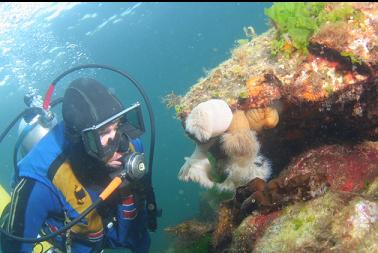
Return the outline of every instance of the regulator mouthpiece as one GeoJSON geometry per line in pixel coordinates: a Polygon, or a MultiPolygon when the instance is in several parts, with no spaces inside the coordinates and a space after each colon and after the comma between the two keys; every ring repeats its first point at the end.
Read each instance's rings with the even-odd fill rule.
{"type": "Polygon", "coordinates": [[[147,174],[148,170],[146,166],[145,167],[144,156],[142,153],[134,152],[132,153],[127,155],[122,159],[123,161],[123,168],[127,178],[128,178],[133,181],[141,179],[143,176],[147,174]]]}

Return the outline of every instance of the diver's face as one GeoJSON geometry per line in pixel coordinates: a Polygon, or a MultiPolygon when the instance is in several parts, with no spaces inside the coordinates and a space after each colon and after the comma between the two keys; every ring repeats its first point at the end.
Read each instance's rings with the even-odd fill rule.
{"type": "MultiPolygon", "coordinates": [[[[117,122],[108,126],[102,131],[100,133],[100,141],[102,146],[104,147],[108,145],[113,141],[116,136],[118,129],[118,124],[117,122]]],[[[122,156],[120,152],[115,152],[112,157],[110,157],[108,161],[107,160],[105,164],[109,167],[114,168],[120,168],[122,164],[119,160],[122,156]]]]}
{"type": "Polygon", "coordinates": [[[118,127],[118,123],[113,123],[105,128],[105,129],[100,132],[100,141],[102,146],[104,147],[108,145],[115,137],[117,132],[118,127]]]}

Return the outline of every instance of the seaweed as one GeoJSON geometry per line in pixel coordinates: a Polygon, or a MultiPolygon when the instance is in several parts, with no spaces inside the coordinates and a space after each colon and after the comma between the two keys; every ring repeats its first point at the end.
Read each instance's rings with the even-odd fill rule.
{"type": "Polygon", "coordinates": [[[360,59],[354,54],[350,52],[348,52],[344,51],[340,53],[341,56],[349,58],[352,64],[355,65],[361,65],[363,63],[361,59],[360,59]]]}
{"type": "Polygon", "coordinates": [[[177,245],[169,251],[167,252],[174,253],[207,253],[211,251],[211,238],[212,240],[211,234],[207,234],[203,236],[198,240],[198,241],[190,245],[177,245]]]}
{"type": "Polygon", "coordinates": [[[319,28],[315,18],[324,8],[325,4],[323,3],[305,4],[304,2],[298,3],[290,2],[288,3],[274,3],[272,7],[268,9],[265,9],[265,13],[273,22],[278,32],[278,37],[277,42],[272,43],[273,49],[272,47],[273,52],[278,52],[283,50],[285,42],[286,43],[292,44],[295,48],[304,52],[307,52],[307,48],[309,37],[319,28]]]}
{"type": "Polygon", "coordinates": [[[184,108],[184,106],[179,104],[177,106],[176,104],[174,108],[175,108],[176,115],[177,115],[183,112],[184,108]]]}
{"type": "Polygon", "coordinates": [[[179,252],[186,253],[206,253],[210,251],[211,247],[211,238],[212,240],[211,234],[208,234],[199,239],[199,241],[190,247],[185,249],[181,249],[183,250],[179,252]]]}
{"type": "Polygon", "coordinates": [[[324,91],[329,95],[331,95],[333,92],[333,88],[331,84],[327,84],[324,88],[324,91]]]}
{"type": "Polygon", "coordinates": [[[247,39],[240,39],[236,41],[235,41],[239,46],[242,45],[246,44],[250,41],[247,39]]]}
{"type": "Polygon", "coordinates": [[[172,108],[176,106],[177,105],[179,105],[182,99],[182,97],[178,95],[177,95],[173,92],[171,92],[171,93],[162,98],[162,102],[165,103],[168,108],[172,108]]]}
{"type": "Polygon", "coordinates": [[[272,7],[265,9],[265,14],[272,20],[277,32],[277,39],[272,42],[272,54],[276,55],[280,52],[291,54],[292,48],[287,45],[289,45],[306,54],[308,53],[309,38],[319,31],[319,30],[322,25],[352,19],[356,20],[358,24],[362,19],[363,16],[361,11],[354,9],[349,3],[331,4],[320,2],[315,3],[293,2],[287,3],[274,3],[272,7]]]}
{"type": "Polygon", "coordinates": [[[336,8],[333,8],[329,11],[326,10],[320,11],[318,16],[317,17],[317,22],[319,26],[328,22],[330,23],[334,23],[340,21],[344,21],[349,19],[352,18],[358,22],[362,20],[363,16],[361,11],[353,8],[350,3],[340,3],[339,5],[333,6],[336,8]]]}
{"type": "Polygon", "coordinates": [[[210,173],[209,177],[210,177],[212,181],[219,183],[224,181],[226,179],[227,175],[226,176],[224,172],[222,172],[217,163],[217,161],[215,157],[210,153],[208,153],[208,159],[211,165],[211,169],[209,175],[210,173]]]}

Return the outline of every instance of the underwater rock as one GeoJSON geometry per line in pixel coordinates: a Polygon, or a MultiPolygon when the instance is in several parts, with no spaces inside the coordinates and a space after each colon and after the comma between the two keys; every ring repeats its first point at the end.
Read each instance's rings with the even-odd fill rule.
{"type": "Polygon", "coordinates": [[[310,150],[293,159],[287,169],[281,172],[278,178],[266,182],[258,179],[253,180],[248,184],[237,189],[235,197],[229,210],[232,219],[228,229],[234,228],[231,240],[222,250],[236,249],[251,249],[243,252],[277,252],[277,248],[282,252],[374,252],[377,245],[376,240],[378,229],[378,146],[377,142],[365,142],[357,145],[329,145],[310,150]],[[259,221],[264,221],[265,226],[257,226],[259,221]],[[249,225],[245,226],[247,220],[249,225]]]}
{"type": "MultiPolygon", "coordinates": [[[[334,252],[343,252],[349,247],[347,238],[352,238],[356,241],[363,236],[368,236],[367,231],[376,231],[378,224],[378,201],[377,197],[378,185],[378,144],[373,142],[366,142],[356,145],[329,145],[310,150],[293,159],[288,168],[276,178],[267,182],[258,178],[237,189],[233,200],[224,202],[220,209],[216,229],[217,233],[213,233],[213,245],[217,252],[252,252],[275,252],[279,247],[284,252],[317,252],[335,247],[344,250],[334,252]],[[268,247],[270,242],[274,243],[268,247]]],[[[374,247],[373,237],[369,235],[370,240],[368,245],[355,241],[353,248],[366,249],[374,247]]]]}
{"type": "Polygon", "coordinates": [[[260,213],[264,214],[279,210],[288,205],[297,202],[308,200],[324,194],[328,187],[325,174],[319,173],[313,174],[307,173],[309,174],[298,175],[290,178],[281,176],[266,183],[262,180],[258,178],[251,181],[248,185],[238,188],[235,197],[236,205],[240,205],[240,210],[237,219],[239,222],[253,211],[257,211],[260,213]]]}
{"type": "Polygon", "coordinates": [[[255,240],[261,236],[268,223],[280,215],[280,210],[286,206],[294,203],[306,201],[324,194],[328,186],[325,175],[317,174],[298,175],[289,179],[285,177],[281,177],[272,180],[267,183],[263,180],[259,178],[254,179],[247,185],[237,188],[235,196],[233,200],[226,201],[219,207],[218,218],[216,228],[213,234],[213,244],[215,252],[221,252],[227,248],[231,248],[230,252],[249,252],[255,240]]]}
{"type": "Polygon", "coordinates": [[[326,176],[331,189],[335,191],[353,192],[357,192],[363,189],[375,179],[378,177],[378,147],[377,142],[364,142],[360,144],[329,145],[310,150],[293,159],[293,160],[285,171],[283,171],[281,176],[283,176],[290,180],[290,178],[305,174],[324,173],[326,176]]]}
{"type": "Polygon", "coordinates": [[[263,236],[258,239],[255,244],[252,252],[276,252],[279,247],[280,252],[376,252],[378,244],[376,239],[378,235],[378,199],[370,198],[366,191],[357,196],[346,196],[341,193],[330,191],[323,196],[304,203],[298,203],[283,210],[282,215],[273,221],[266,229],[263,236]]]}
{"type": "Polygon", "coordinates": [[[219,209],[217,225],[214,234],[213,239],[215,248],[221,248],[229,242],[231,242],[231,234],[234,228],[239,227],[244,218],[254,213],[256,220],[261,223],[256,224],[254,232],[259,233],[265,226],[267,220],[271,220],[279,214],[278,210],[280,210],[284,207],[294,203],[308,200],[324,194],[328,186],[325,175],[321,174],[309,175],[298,175],[289,179],[285,177],[281,177],[272,180],[267,183],[263,180],[259,178],[254,179],[246,185],[241,187],[237,188],[235,196],[233,200],[225,201],[219,209]],[[271,213],[275,213],[275,215],[268,215],[271,213]]]}
{"type": "MultiPolygon", "coordinates": [[[[287,166],[291,158],[310,148],[331,143],[341,143],[351,140],[378,140],[378,29],[378,5],[374,3],[315,3],[317,15],[300,21],[305,28],[311,28],[310,20],[316,20],[320,25],[305,42],[306,48],[299,49],[292,35],[280,34],[282,27],[273,20],[274,27],[261,35],[251,38],[248,42],[238,46],[233,50],[231,58],[220,64],[191,88],[180,100],[176,100],[177,116],[183,122],[195,106],[212,98],[223,99],[233,111],[265,110],[273,107],[280,122],[271,121],[273,128],[261,128],[260,124],[254,123],[254,130],[257,130],[262,153],[272,162],[273,170],[278,172],[287,166]],[[278,51],[274,51],[277,45],[284,42],[278,51]],[[277,41],[279,36],[286,40],[277,41]]],[[[280,8],[290,8],[294,3],[283,4],[280,8]]],[[[306,16],[298,11],[303,6],[299,3],[296,14],[306,16]]]]}
{"type": "Polygon", "coordinates": [[[211,248],[211,234],[214,230],[214,226],[209,223],[200,222],[194,219],[185,221],[175,226],[165,228],[164,231],[172,236],[173,240],[169,248],[165,253],[193,253],[195,252],[200,253],[205,253],[210,252],[211,248]]]}
{"type": "Polygon", "coordinates": [[[364,198],[357,197],[352,201],[335,216],[335,220],[331,226],[331,231],[334,241],[333,249],[336,251],[344,251],[346,250],[358,252],[373,252],[378,250],[378,243],[377,239],[378,233],[378,203],[376,198],[375,202],[364,198]]]}
{"type": "Polygon", "coordinates": [[[261,237],[267,226],[275,219],[280,216],[280,211],[276,211],[268,214],[252,215],[242,221],[242,222],[233,232],[233,239],[230,245],[226,251],[227,252],[249,253],[252,252],[255,243],[257,239],[261,237]]]}
{"type": "MultiPolygon", "coordinates": [[[[327,50],[330,57],[339,58],[344,58],[343,60],[346,66],[351,63],[356,66],[356,70],[359,72],[369,72],[376,69],[378,61],[378,22],[377,7],[375,3],[354,3],[350,6],[354,9],[355,14],[355,18],[350,19],[346,22],[341,22],[329,23],[323,26],[311,39],[310,44],[311,44],[310,49],[313,53],[327,55],[327,50]]],[[[343,7],[341,3],[331,8],[336,8],[343,7]]]]}
{"type": "Polygon", "coordinates": [[[188,220],[175,226],[165,228],[164,231],[178,238],[182,241],[189,244],[199,240],[201,237],[212,232],[214,228],[212,224],[203,223],[195,220],[188,220]]]}
{"type": "MultiPolygon", "coordinates": [[[[231,58],[220,64],[192,86],[190,90],[175,103],[177,118],[184,122],[190,113],[199,104],[212,98],[223,99],[234,113],[246,115],[250,130],[255,131],[260,149],[256,158],[262,155],[269,161],[269,169],[276,178],[268,182],[256,179],[237,189],[234,200],[223,203],[219,209],[216,227],[212,237],[213,249],[217,252],[377,252],[378,224],[377,200],[378,153],[378,122],[378,3],[276,3],[266,12],[275,27],[260,35],[251,37],[249,41],[238,46],[233,50],[231,58]],[[292,22],[284,22],[294,15],[296,19],[292,22]]],[[[222,148],[221,135],[208,150],[214,156],[218,166],[223,170],[239,156],[222,148]]]]}
{"type": "Polygon", "coordinates": [[[327,239],[329,233],[325,233],[336,211],[344,203],[336,194],[328,193],[325,195],[308,202],[302,202],[286,208],[278,218],[271,222],[264,232],[264,235],[255,242],[254,249],[252,252],[274,252],[278,249],[282,252],[321,252],[325,249],[322,241],[327,239]]]}
{"type": "MultiPolygon", "coordinates": [[[[252,77],[245,82],[246,92],[239,95],[236,105],[232,106],[246,111],[250,109],[263,108],[271,106],[269,105],[274,105],[274,101],[278,100],[282,97],[282,93],[281,89],[282,83],[274,74],[271,70],[267,69],[266,71],[258,75],[252,77]]],[[[267,118],[265,115],[263,119],[267,118]]]]}

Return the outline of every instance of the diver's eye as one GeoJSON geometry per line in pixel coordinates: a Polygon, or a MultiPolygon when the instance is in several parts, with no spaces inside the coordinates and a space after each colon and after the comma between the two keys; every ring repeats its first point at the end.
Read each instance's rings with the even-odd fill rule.
{"type": "Polygon", "coordinates": [[[101,136],[100,139],[102,147],[103,146],[107,146],[111,141],[115,139],[116,133],[116,131],[114,130],[106,134],[101,136]]]}
{"type": "Polygon", "coordinates": [[[101,145],[104,146],[108,145],[110,140],[114,140],[115,137],[118,129],[118,122],[116,122],[112,124],[106,127],[106,128],[99,131],[100,137],[101,145]]]}

